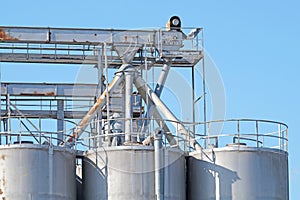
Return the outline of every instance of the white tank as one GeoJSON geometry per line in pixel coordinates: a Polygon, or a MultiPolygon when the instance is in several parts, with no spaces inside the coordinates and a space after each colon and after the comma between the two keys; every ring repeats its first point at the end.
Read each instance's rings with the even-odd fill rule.
{"type": "Polygon", "coordinates": [[[223,199],[238,200],[276,200],[274,199],[288,200],[288,156],[287,152],[276,149],[248,147],[244,145],[233,145],[225,147],[211,149],[207,149],[202,152],[192,152],[190,157],[188,159],[188,200],[209,200],[213,199],[219,200],[223,199]]]}
{"type": "MultiPolygon", "coordinates": [[[[153,147],[141,146],[117,146],[98,149],[98,151],[89,150],[83,158],[83,191],[85,200],[113,200],[118,199],[127,200],[138,199],[151,200],[155,199],[155,194],[154,151],[153,147]]],[[[183,153],[181,150],[172,148],[164,148],[164,161],[165,165],[164,170],[164,200],[185,200],[185,158],[183,153]]]]}
{"type": "Polygon", "coordinates": [[[75,168],[75,154],[72,150],[60,147],[50,147],[45,145],[23,144],[17,144],[13,145],[0,145],[0,199],[3,200],[60,200],[76,200],[75,168]]]}

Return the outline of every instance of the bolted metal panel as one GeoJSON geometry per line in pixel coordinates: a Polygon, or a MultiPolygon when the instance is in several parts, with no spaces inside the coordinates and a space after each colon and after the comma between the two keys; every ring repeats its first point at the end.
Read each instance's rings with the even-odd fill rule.
{"type": "MultiPolygon", "coordinates": [[[[98,199],[109,200],[120,199],[125,200],[140,199],[151,200],[155,199],[154,151],[153,147],[137,146],[118,146],[116,147],[102,148],[97,151],[91,150],[87,152],[83,160],[83,191],[85,200],[93,200],[98,199]]],[[[185,159],[182,151],[170,148],[165,148],[164,151],[165,158],[164,175],[164,186],[165,184],[164,197],[165,200],[185,200],[185,159]]]]}
{"type": "Polygon", "coordinates": [[[22,200],[26,199],[35,200],[76,200],[75,167],[75,153],[69,149],[58,147],[50,147],[45,145],[23,144],[17,144],[19,145],[0,146],[0,199],[13,200],[22,200]]]}
{"type": "Polygon", "coordinates": [[[266,200],[277,199],[288,200],[288,157],[286,152],[267,148],[253,148],[239,145],[235,146],[205,150],[203,153],[194,151],[188,159],[188,192],[189,200],[228,199],[235,200],[266,200]]]}

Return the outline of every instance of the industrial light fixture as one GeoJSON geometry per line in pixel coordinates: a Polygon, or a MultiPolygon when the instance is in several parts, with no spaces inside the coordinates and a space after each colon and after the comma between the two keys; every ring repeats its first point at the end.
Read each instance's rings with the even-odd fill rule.
{"type": "Polygon", "coordinates": [[[177,16],[172,16],[167,23],[167,25],[166,25],[169,31],[170,30],[174,30],[181,31],[181,21],[179,17],[177,16]]]}

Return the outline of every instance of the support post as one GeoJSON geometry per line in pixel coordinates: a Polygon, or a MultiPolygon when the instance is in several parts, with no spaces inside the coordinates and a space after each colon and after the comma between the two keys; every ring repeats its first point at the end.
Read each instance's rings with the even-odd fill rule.
{"type": "Polygon", "coordinates": [[[63,142],[64,136],[63,138],[64,134],[65,127],[64,122],[64,100],[60,99],[58,100],[57,101],[57,130],[58,134],[57,137],[57,145],[58,145],[63,142]]]}
{"type": "Polygon", "coordinates": [[[8,136],[6,136],[6,144],[11,144],[11,122],[10,115],[11,117],[10,101],[10,96],[11,95],[7,94],[6,100],[7,104],[6,102],[7,118],[7,132],[8,136]]]}
{"type": "MultiPolygon", "coordinates": [[[[102,48],[97,50],[98,56],[97,68],[98,70],[98,82],[96,94],[97,99],[99,98],[102,93],[103,93],[105,88],[103,87],[105,78],[103,76],[103,66],[102,64],[103,52],[104,45],[102,45],[102,48]]],[[[98,136],[100,135],[102,128],[102,110],[100,109],[99,108],[97,112],[96,125],[96,132],[98,136]]],[[[96,147],[102,146],[102,137],[94,137],[93,142],[93,146],[96,147]]]]}

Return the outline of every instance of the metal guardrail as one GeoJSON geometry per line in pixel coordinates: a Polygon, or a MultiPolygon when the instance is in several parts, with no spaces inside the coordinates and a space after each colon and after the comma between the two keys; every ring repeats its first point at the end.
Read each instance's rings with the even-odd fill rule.
{"type": "Polygon", "coordinates": [[[286,124],[279,122],[266,120],[246,119],[235,119],[210,121],[205,123],[201,122],[197,123],[183,122],[177,122],[169,120],[139,118],[129,119],[120,118],[115,119],[96,121],[91,123],[102,123],[103,127],[105,127],[96,134],[92,134],[91,132],[85,131],[86,135],[77,140],[86,147],[91,148],[96,148],[103,145],[114,145],[108,141],[115,137],[124,137],[125,133],[120,129],[117,130],[107,125],[113,123],[117,120],[124,124],[125,120],[131,120],[131,136],[137,140],[133,141],[140,144],[148,137],[152,137],[153,133],[158,129],[162,130],[166,124],[169,130],[163,138],[164,142],[164,146],[169,146],[178,147],[187,152],[194,150],[194,147],[190,145],[194,142],[200,144],[202,148],[217,148],[235,145],[259,148],[270,148],[288,151],[288,127],[286,124]],[[166,136],[167,134],[172,136],[176,143],[176,145],[170,145],[170,144],[166,136]],[[182,134],[182,124],[190,135],[184,137],[182,134]],[[205,126],[207,126],[207,135],[203,135],[205,126]],[[174,123],[179,125],[176,128],[174,123]],[[143,124],[148,124],[147,126],[143,126],[143,124]],[[192,132],[196,129],[196,133],[192,132]]]}
{"type": "MultiPolygon", "coordinates": [[[[169,120],[142,118],[130,118],[132,119],[119,118],[109,119],[95,120],[88,125],[89,128],[85,130],[81,137],[76,139],[74,148],[79,149],[91,149],[108,146],[122,145],[122,139],[125,135],[121,128],[126,120],[130,120],[132,143],[138,145],[143,145],[143,141],[152,138],[155,131],[164,129],[164,125],[168,127],[168,132],[164,132],[163,143],[165,147],[171,146],[179,148],[186,152],[194,151],[194,147],[190,145],[193,141],[199,143],[203,149],[218,148],[229,146],[243,146],[259,148],[270,148],[277,149],[288,152],[288,126],[280,122],[266,120],[246,119],[234,119],[209,121],[205,123],[201,122],[197,123],[183,122],[177,122],[169,120]],[[171,136],[176,141],[176,145],[171,145],[166,135],[171,136]],[[205,126],[207,129],[207,135],[203,135],[205,126]],[[181,134],[188,132],[188,137],[181,134]],[[184,125],[185,131],[181,130],[184,125]],[[175,123],[179,126],[174,126],[175,123]]],[[[13,144],[17,143],[30,142],[38,144],[51,144],[49,145],[67,144],[65,139],[73,136],[74,128],[58,132],[56,131],[45,131],[28,124],[24,116],[20,116],[14,119],[14,126],[8,125],[15,129],[0,131],[0,136],[1,144],[13,144]],[[58,138],[58,134],[63,135],[64,140],[58,138]]],[[[65,120],[65,123],[70,123],[69,127],[77,124],[70,120],[65,120]]],[[[8,117],[2,117],[2,121],[7,123],[8,117]]]]}
{"type": "MultiPolygon", "coordinates": [[[[54,146],[65,143],[65,138],[70,137],[73,131],[73,128],[68,130],[58,131],[49,131],[49,129],[53,127],[49,126],[43,125],[44,129],[40,128],[43,126],[33,123],[32,121],[28,121],[29,116],[18,116],[13,118],[7,117],[2,117],[1,119],[3,124],[6,128],[0,131],[0,145],[21,144],[25,143],[38,144],[43,144],[54,145],[54,146]],[[58,137],[62,135],[62,139],[58,137]]],[[[68,126],[73,126],[76,124],[70,120],[64,120],[64,123],[69,124],[68,126]]],[[[55,118],[51,120],[57,121],[55,118]]]]}
{"type": "Polygon", "coordinates": [[[147,57],[149,62],[150,61],[159,63],[159,58],[164,57],[179,58],[173,60],[173,65],[182,66],[182,65],[191,66],[197,63],[202,56],[203,38],[202,28],[186,27],[181,28],[181,31],[170,31],[163,28],[148,30],[131,30],[97,29],[84,29],[37,27],[12,27],[0,26],[0,60],[3,62],[23,62],[44,63],[83,64],[98,64],[98,59],[104,56],[108,58],[109,66],[113,67],[121,65],[122,62],[116,51],[119,47],[126,47],[125,51],[136,48],[140,49],[133,59],[133,65],[139,65],[143,58],[147,57]],[[101,52],[107,52],[107,55],[102,54],[101,52]]]}
{"type": "Polygon", "coordinates": [[[255,147],[260,148],[260,147],[277,149],[285,151],[288,151],[288,127],[286,124],[279,122],[267,120],[247,119],[230,119],[228,120],[220,120],[210,121],[206,123],[200,123],[196,124],[196,130],[200,128],[198,126],[207,126],[207,135],[196,134],[196,140],[203,145],[204,148],[223,147],[237,144],[238,145],[246,145],[249,147],[255,147]]]}

